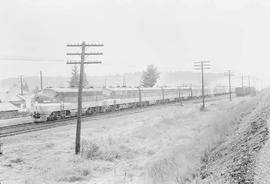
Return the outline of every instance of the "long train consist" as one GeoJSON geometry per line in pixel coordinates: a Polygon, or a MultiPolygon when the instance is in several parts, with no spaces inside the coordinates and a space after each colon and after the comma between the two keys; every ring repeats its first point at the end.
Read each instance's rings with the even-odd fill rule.
{"type": "MultiPolygon", "coordinates": [[[[156,104],[175,102],[192,98],[201,98],[201,88],[186,88],[182,87],[180,88],[92,88],[83,90],[82,99],[82,115],[89,115],[97,113],[112,111],[129,108],[133,108],[138,107],[156,104]]],[[[37,94],[33,99],[31,110],[32,116],[35,122],[50,121],[69,117],[76,116],[77,112],[77,108],[78,90],[70,88],[46,88],[37,94]]],[[[207,88],[205,91],[205,96],[213,96],[226,94],[225,89],[219,89],[211,90],[207,88]]]]}

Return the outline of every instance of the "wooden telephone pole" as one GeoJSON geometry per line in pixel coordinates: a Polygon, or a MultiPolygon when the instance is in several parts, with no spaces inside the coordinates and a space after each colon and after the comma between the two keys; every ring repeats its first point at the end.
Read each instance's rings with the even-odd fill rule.
{"type": "Polygon", "coordinates": [[[20,84],[21,94],[23,97],[23,83],[22,74],[20,77],[20,84]]]}
{"type": "Polygon", "coordinates": [[[181,92],[181,86],[178,86],[178,93],[179,97],[180,105],[183,106],[183,104],[181,92]]]}
{"type": "Polygon", "coordinates": [[[42,75],[42,71],[40,71],[40,79],[41,91],[43,88],[43,82],[42,75]]]}
{"type": "Polygon", "coordinates": [[[67,64],[79,64],[80,66],[80,76],[78,94],[78,101],[77,120],[76,134],[75,149],[75,154],[79,154],[80,150],[80,145],[81,127],[81,122],[82,104],[82,96],[83,86],[84,68],[84,64],[101,64],[101,61],[94,61],[85,62],[85,56],[88,55],[102,55],[104,54],[99,52],[91,53],[86,53],[85,50],[86,47],[102,47],[105,45],[101,44],[85,44],[85,42],[82,42],[82,44],[68,44],[67,47],[81,47],[81,53],[67,53],[67,55],[74,55],[82,57],[80,62],[76,62],[72,61],[73,62],[67,62],[67,64]]]}
{"type": "Polygon", "coordinates": [[[122,88],[123,87],[127,87],[126,83],[126,79],[124,75],[123,80],[122,88]]]}
{"type": "Polygon", "coordinates": [[[248,80],[249,90],[249,93],[251,89],[250,80],[250,76],[248,76],[248,80]]]}
{"type": "Polygon", "coordinates": [[[198,62],[194,62],[194,66],[195,70],[200,70],[201,72],[201,77],[202,83],[201,81],[202,87],[202,105],[201,109],[204,110],[205,108],[205,102],[204,87],[204,70],[206,69],[210,69],[210,61],[202,61],[198,62]]]}
{"type": "Polygon", "coordinates": [[[242,79],[241,77],[242,81],[242,92],[244,89],[244,76],[242,72],[242,79]]]}
{"type": "Polygon", "coordinates": [[[224,75],[227,76],[228,76],[229,86],[229,100],[232,101],[231,88],[231,78],[232,74],[231,70],[226,70],[228,71],[225,71],[224,75]]]}

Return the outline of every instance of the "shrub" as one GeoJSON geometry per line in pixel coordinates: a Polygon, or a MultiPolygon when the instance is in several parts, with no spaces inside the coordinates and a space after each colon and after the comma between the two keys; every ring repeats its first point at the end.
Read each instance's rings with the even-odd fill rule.
{"type": "Polygon", "coordinates": [[[81,144],[81,156],[86,159],[93,159],[93,158],[98,156],[100,153],[99,147],[94,143],[91,141],[89,141],[83,140],[81,144]]]}

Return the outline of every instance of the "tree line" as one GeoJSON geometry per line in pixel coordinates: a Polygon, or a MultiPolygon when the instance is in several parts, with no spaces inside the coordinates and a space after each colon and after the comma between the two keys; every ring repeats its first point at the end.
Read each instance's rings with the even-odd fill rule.
{"type": "MultiPolygon", "coordinates": [[[[154,65],[148,65],[146,70],[144,71],[143,71],[140,83],[141,88],[142,87],[152,87],[156,84],[158,79],[160,76],[160,74],[157,69],[154,65]]],[[[78,65],[74,65],[72,68],[71,76],[69,82],[69,87],[74,88],[78,88],[79,86],[79,82],[80,78],[79,69],[78,65]]],[[[83,86],[84,88],[88,86],[89,82],[87,81],[87,77],[86,73],[84,73],[84,77],[83,86]]]]}

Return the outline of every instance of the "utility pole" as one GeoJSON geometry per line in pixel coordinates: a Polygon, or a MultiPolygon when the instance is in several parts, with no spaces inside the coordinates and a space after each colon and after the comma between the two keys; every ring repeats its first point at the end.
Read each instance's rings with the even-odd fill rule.
{"type": "Polygon", "coordinates": [[[181,95],[182,97],[181,92],[181,86],[179,86],[178,89],[179,97],[180,105],[183,106],[182,98],[181,95]]]}
{"type": "Polygon", "coordinates": [[[42,71],[40,71],[40,79],[41,91],[43,88],[43,84],[42,75],[42,71]]]}
{"type": "Polygon", "coordinates": [[[126,82],[125,75],[123,78],[123,82],[122,87],[126,87],[126,82]]]}
{"type": "Polygon", "coordinates": [[[249,88],[249,92],[250,90],[250,86],[251,88],[250,83],[250,76],[248,76],[249,88]]]}
{"type": "Polygon", "coordinates": [[[242,92],[244,89],[244,77],[242,72],[242,92]]]}
{"type": "Polygon", "coordinates": [[[20,84],[21,94],[23,97],[23,82],[22,75],[20,75],[20,84]]]}
{"type": "Polygon", "coordinates": [[[74,55],[82,57],[80,62],[73,61],[69,62],[66,63],[69,64],[80,64],[80,77],[78,93],[78,101],[77,120],[76,134],[75,149],[75,154],[79,154],[80,150],[80,145],[81,127],[81,122],[82,104],[82,96],[83,86],[84,68],[84,64],[101,64],[101,61],[85,61],[85,56],[90,55],[102,55],[104,54],[99,52],[91,53],[86,53],[85,50],[86,47],[102,47],[105,45],[101,44],[87,44],[84,42],[81,43],[83,44],[68,44],[67,47],[80,47],[81,49],[81,53],[67,53],[67,55],[74,55]]]}
{"type": "Polygon", "coordinates": [[[194,62],[194,66],[195,70],[201,70],[201,77],[202,83],[201,81],[202,87],[202,105],[201,109],[204,110],[205,108],[205,103],[204,88],[204,70],[206,69],[210,69],[210,61],[201,61],[199,62],[194,62]]]}
{"type": "Polygon", "coordinates": [[[193,97],[193,93],[192,84],[189,84],[190,94],[191,100],[193,97]]]}
{"type": "Polygon", "coordinates": [[[107,79],[105,78],[104,84],[104,88],[108,87],[107,86],[107,79]]]}
{"type": "Polygon", "coordinates": [[[227,70],[229,71],[225,71],[224,75],[227,76],[228,76],[229,80],[228,79],[229,83],[229,100],[232,101],[231,88],[231,77],[232,73],[231,70],[227,70]]]}
{"type": "Polygon", "coordinates": [[[253,77],[252,80],[253,78],[252,82],[253,80],[253,86],[256,91],[256,86],[257,84],[256,83],[257,79],[253,77]]]}
{"type": "Polygon", "coordinates": [[[184,87],[188,87],[188,88],[190,91],[190,98],[192,99],[193,96],[192,83],[185,83],[181,85],[184,87]]]}

